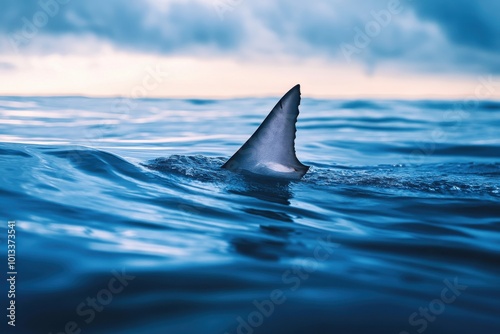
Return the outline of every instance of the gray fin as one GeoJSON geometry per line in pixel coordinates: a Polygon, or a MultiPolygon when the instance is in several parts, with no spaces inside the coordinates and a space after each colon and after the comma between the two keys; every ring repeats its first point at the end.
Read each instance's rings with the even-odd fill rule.
{"type": "Polygon", "coordinates": [[[297,159],[295,149],[296,123],[299,112],[298,107],[300,103],[300,85],[296,85],[283,96],[251,137],[247,141],[222,167],[235,171],[247,171],[251,173],[280,177],[299,179],[308,171],[309,167],[304,165],[297,159]]]}

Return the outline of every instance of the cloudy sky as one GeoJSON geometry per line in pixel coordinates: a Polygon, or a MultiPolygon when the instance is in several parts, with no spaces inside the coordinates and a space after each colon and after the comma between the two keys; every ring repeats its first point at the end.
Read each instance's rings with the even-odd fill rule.
{"type": "Polygon", "coordinates": [[[362,97],[429,98],[452,97],[469,98],[480,94],[482,98],[500,98],[500,1],[496,0],[371,0],[284,0],[262,1],[238,0],[45,0],[0,0],[0,95],[82,95],[95,96],[172,97],[196,96],[202,97],[263,96],[279,95],[297,83],[301,83],[303,95],[317,97],[362,97]]]}

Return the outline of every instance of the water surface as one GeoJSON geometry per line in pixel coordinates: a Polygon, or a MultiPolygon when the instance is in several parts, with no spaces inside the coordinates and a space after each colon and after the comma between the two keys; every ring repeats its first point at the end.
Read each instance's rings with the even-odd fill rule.
{"type": "Polygon", "coordinates": [[[17,325],[13,333],[56,333],[80,329],[84,333],[402,333],[500,333],[499,301],[500,247],[500,103],[489,100],[463,106],[459,101],[322,100],[302,99],[296,144],[298,158],[312,168],[301,181],[288,182],[251,179],[219,168],[253,132],[278,100],[274,99],[198,100],[146,99],[128,106],[119,99],[0,97],[0,195],[1,239],[6,240],[8,219],[17,221],[17,325]]]}

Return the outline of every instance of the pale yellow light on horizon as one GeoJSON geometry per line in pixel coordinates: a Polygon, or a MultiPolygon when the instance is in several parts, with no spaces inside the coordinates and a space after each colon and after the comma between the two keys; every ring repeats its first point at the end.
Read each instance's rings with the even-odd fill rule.
{"type": "MultiPolygon", "coordinates": [[[[0,70],[0,95],[42,95],[55,96],[64,95],[146,97],[183,97],[222,98],[256,96],[279,96],[294,85],[301,83],[303,97],[346,98],[468,98],[475,96],[477,87],[482,84],[478,77],[464,76],[425,75],[405,74],[387,69],[379,69],[371,76],[359,65],[328,61],[323,59],[310,59],[301,61],[289,59],[251,60],[238,60],[222,57],[203,58],[125,53],[109,49],[94,56],[83,55],[9,56],[0,56],[0,62],[12,63],[17,68],[0,70]]],[[[500,84],[494,93],[480,96],[487,99],[500,99],[500,84]]]]}

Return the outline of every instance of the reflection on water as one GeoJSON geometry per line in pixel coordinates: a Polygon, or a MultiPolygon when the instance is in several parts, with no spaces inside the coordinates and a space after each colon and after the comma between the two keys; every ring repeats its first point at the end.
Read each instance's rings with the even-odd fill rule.
{"type": "Polygon", "coordinates": [[[294,196],[290,188],[290,181],[284,180],[279,180],[268,178],[259,179],[255,176],[250,176],[242,175],[242,182],[236,189],[231,189],[231,185],[227,186],[226,190],[230,193],[251,197],[264,201],[286,205],[290,205],[290,199],[294,196]]]}

